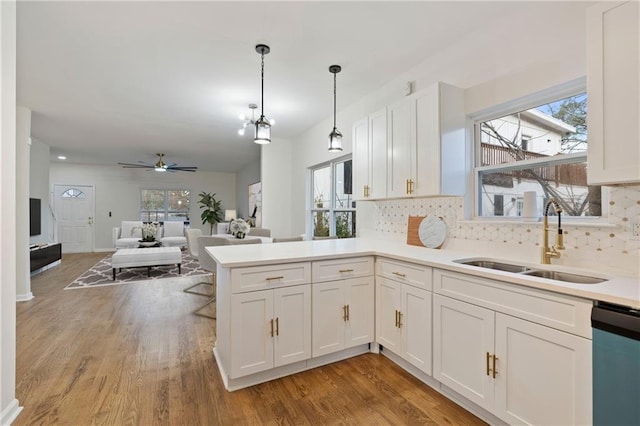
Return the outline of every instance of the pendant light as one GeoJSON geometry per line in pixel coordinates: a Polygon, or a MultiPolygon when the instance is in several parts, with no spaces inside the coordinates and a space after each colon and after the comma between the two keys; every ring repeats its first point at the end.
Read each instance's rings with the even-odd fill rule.
{"type": "Polygon", "coordinates": [[[333,128],[329,136],[329,144],[328,148],[329,152],[342,152],[342,135],[340,131],[336,127],[336,74],[341,71],[341,66],[337,65],[333,65],[329,67],[329,71],[334,74],[334,82],[333,93],[334,97],[333,114],[333,128]]]}
{"type": "Polygon", "coordinates": [[[271,143],[270,132],[271,123],[264,117],[264,55],[270,52],[269,46],[262,44],[258,44],[255,48],[257,52],[261,55],[261,114],[259,118],[255,123],[255,135],[254,142],[258,144],[267,144],[271,143]]]}

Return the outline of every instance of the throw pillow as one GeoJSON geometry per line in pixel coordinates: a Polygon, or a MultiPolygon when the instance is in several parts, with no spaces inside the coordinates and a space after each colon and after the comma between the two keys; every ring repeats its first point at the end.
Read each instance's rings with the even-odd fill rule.
{"type": "Polygon", "coordinates": [[[142,221],[122,221],[121,232],[120,238],[142,238],[142,228],[143,224],[142,221]]]}
{"type": "Polygon", "coordinates": [[[184,236],[184,221],[166,221],[163,226],[164,230],[163,231],[163,237],[180,237],[184,236]]]}

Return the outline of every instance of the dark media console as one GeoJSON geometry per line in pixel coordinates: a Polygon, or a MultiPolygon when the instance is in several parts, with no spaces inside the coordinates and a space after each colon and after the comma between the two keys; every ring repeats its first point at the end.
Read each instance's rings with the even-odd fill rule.
{"type": "Polygon", "coordinates": [[[30,250],[30,271],[32,272],[61,259],[61,246],[60,242],[55,244],[50,244],[44,247],[34,249],[30,250]]]}

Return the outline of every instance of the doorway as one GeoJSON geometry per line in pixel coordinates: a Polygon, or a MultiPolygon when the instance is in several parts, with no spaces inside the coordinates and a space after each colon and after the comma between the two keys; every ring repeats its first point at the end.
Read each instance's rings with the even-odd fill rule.
{"type": "Polygon", "coordinates": [[[93,246],[94,232],[93,227],[95,214],[94,213],[94,190],[93,186],[80,185],[62,185],[54,184],[54,203],[55,221],[54,226],[57,232],[58,239],[62,244],[62,253],[84,253],[93,251],[93,246]]]}

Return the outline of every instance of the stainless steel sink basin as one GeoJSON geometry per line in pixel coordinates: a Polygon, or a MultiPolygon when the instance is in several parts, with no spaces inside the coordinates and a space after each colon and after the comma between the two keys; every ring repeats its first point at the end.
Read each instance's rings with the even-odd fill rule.
{"type": "Polygon", "coordinates": [[[508,272],[519,273],[531,270],[531,268],[524,266],[516,264],[512,264],[487,260],[456,260],[455,262],[467,265],[496,270],[508,272]]]}
{"type": "Polygon", "coordinates": [[[531,270],[522,273],[525,275],[533,276],[543,278],[560,281],[573,283],[580,284],[595,284],[600,283],[606,281],[606,279],[595,277],[579,275],[575,274],[556,271],[544,270],[531,270]]]}

